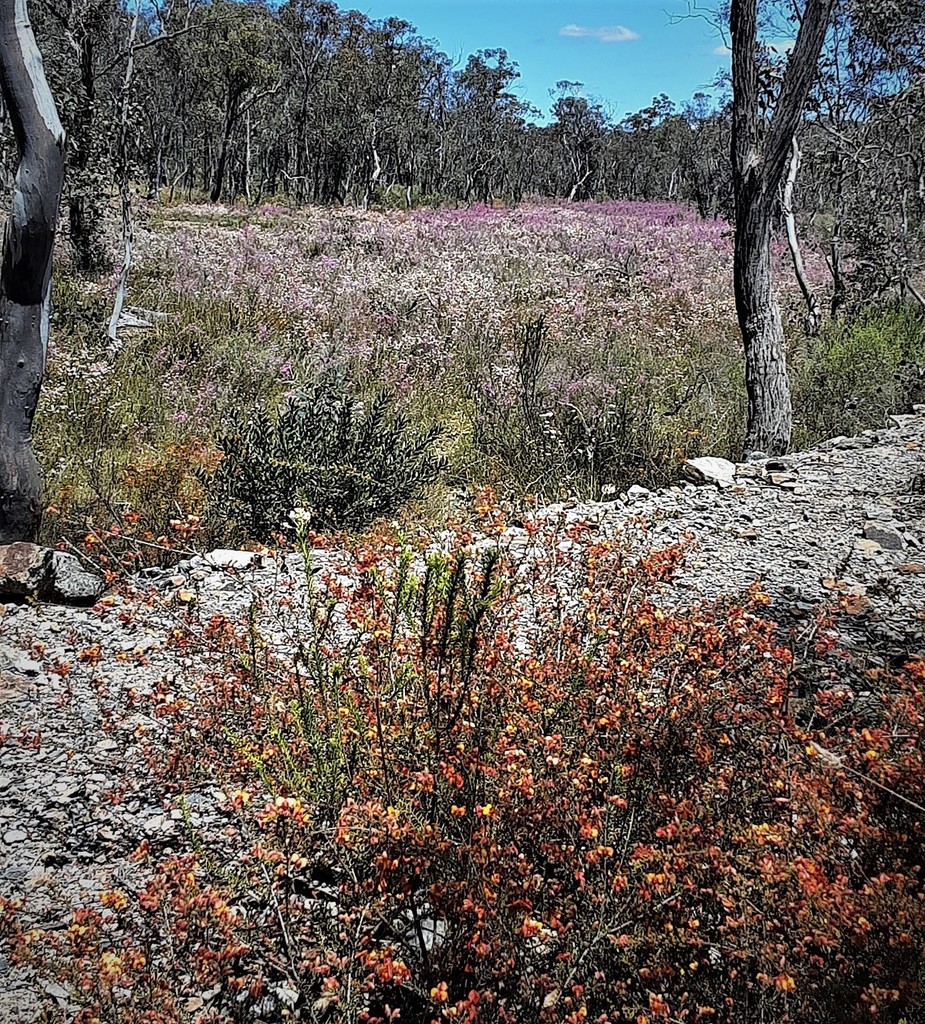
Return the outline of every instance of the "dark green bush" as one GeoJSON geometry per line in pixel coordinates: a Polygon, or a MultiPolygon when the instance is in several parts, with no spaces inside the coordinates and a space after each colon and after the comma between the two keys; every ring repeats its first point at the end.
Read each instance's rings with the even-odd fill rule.
{"type": "Polygon", "coordinates": [[[264,404],[232,415],[217,442],[224,456],[216,471],[206,478],[211,515],[226,520],[234,531],[252,540],[265,541],[292,526],[288,513],[297,508],[311,512],[311,526],[318,530],[361,529],[380,517],[395,513],[405,502],[419,497],[445,468],[445,459],[435,451],[441,432],[436,428],[422,433],[413,430],[384,393],[365,403],[358,401],[342,379],[329,379],[314,383],[286,399],[275,417],[264,404]]]}

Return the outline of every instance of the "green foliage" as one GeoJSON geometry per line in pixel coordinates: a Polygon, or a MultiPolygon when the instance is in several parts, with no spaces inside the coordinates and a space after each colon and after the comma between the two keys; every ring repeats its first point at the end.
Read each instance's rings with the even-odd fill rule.
{"type": "Polygon", "coordinates": [[[313,528],[324,530],[357,529],[398,510],[405,502],[419,497],[444,469],[444,459],[434,451],[441,433],[437,428],[417,433],[393,407],[387,395],[380,393],[367,404],[357,400],[341,379],[331,378],[311,384],[303,391],[287,397],[275,418],[261,403],[248,412],[234,412],[218,443],[225,455],[216,471],[207,478],[213,515],[228,519],[251,540],[267,541],[287,527],[289,514],[298,507],[310,511],[313,528]]]}
{"type": "Polygon", "coordinates": [[[739,443],[739,415],[743,388],[737,353],[699,351],[694,338],[688,350],[669,361],[644,341],[614,337],[609,350],[580,365],[570,364],[570,354],[556,350],[542,319],[520,325],[508,354],[491,341],[464,354],[470,400],[471,448],[466,467],[514,491],[553,500],[569,495],[596,500],[636,483],[659,487],[674,480],[680,458],[705,454],[732,455],[739,443]]]}
{"type": "Polygon", "coordinates": [[[889,413],[907,411],[911,404],[925,400],[925,322],[919,312],[907,306],[873,307],[855,321],[828,323],[811,352],[803,359],[793,360],[794,390],[797,431],[795,446],[799,447],[836,434],[854,435],[867,428],[880,427],[889,413]]]}
{"type": "MultiPolygon", "coordinates": [[[[452,488],[434,488],[416,510],[436,525],[459,493],[491,482],[507,497],[554,501],[569,496],[598,499],[637,483],[652,487],[675,482],[681,458],[710,454],[735,458],[740,448],[745,404],[740,343],[730,303],[642,281],[640,247],[632,247],[598,280],[590,241],[553,243],[544,260],[529,258],[522,234],[538,217],[537,240],[563,230],[561,209],[528,206],[507,215],[480,211],[456,242],[455,214],[346,216],[266,208],[258,213],[220,211],[213,221],[201,210],[176,207],[150,215],[148,245],[133,272],[131,303],[160,313],[149,331],[126,331],[113,351],[102,331],[111,307],[106,289],[66,275],[56,277],[48,367],[36,427],[36,447],[45,470],[48,504],[43,540],[81,543],[89,528],[125,530],[131,514],[144,544],[161,544],[177,522],[201,515],[198,545],[225,546],[255,534],[227,510],[204,517],[203,472],[214,466],[221,427],[236,410],[275,410],[294,383],[341,370],[364,397],[383,391],[399,400],[410,434],[440,423],[452,488]],[[449,253],[457,245],[474,247],[465,258],[481,284],[460,289],[449,253]],[[440,285],[441,299],[417,295],[422,264],[440,285]],[[278,285],[285,265],[301,282],[298,301],[278,285]],[[412,220],[421,240],[406,235],[412,220]]],[[[885,415],[925,399],[919,367],[925,366],[924,326],[913,309],[883,305],[842,324],[829,324],[810,347],[791,323],[789,363],[795,398],[795,448],[883,424],[885,415]]],[[[591,214],[574,206],[564,223],[590,230],[591,214]]],[[[293,505],[270,512],[269,532],[278,531],[293,505]]],[[[648,212],[633,211],[625,230],[640,232],[648,212]]],[[[709,281],[727,257],[710,249],[709,281]]],[[[623,223],[617,210],[605,214],[607,224],[623,223]]]]}

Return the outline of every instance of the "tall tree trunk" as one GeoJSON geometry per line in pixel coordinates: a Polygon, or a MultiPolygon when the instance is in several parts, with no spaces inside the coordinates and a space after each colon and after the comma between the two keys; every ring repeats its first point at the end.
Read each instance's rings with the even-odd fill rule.
{"type": "Polygon", "coordinates": [[[772,290],[771,253],[771,218],[765,204],[758,198],[746,202],[736,211],[735,264],[743,272],[735,274],[735,298],[746,356],[745,373],[748,402],[748,425],[747,452],[759,451],[769,454],[781,454],[789,448],[792,425],[792,409],[786,365],[785,341],[779,307],[772,290]]]}
{"type": "Polygon", "coordinates": [[[64,172],[64,134],[44,73],[43,64],[28,17],[26,0],[0,0],[0,87],[20,152],[10,212],[4,233],[2,265],[0,269],[0,543],[35,539],[41,524],[42,482],[32,443],[32,426],[44,373],[47,348],[53,247],[64,172]]]}
{"type": "Polygon", "coordinates": [[[834,0],[807,0],[797,37],[788,60],[769,125],[761,108],[759,77],[758,0],[732,0],[730,10],[733,94],[732,137],[732,161],[735,207],[734,279],[737,313],[744,346],[748,411],[745,450],[777,455],[788,450],[792,428],[792,412],[780,312],[773,296],[771,274],[771,218],[790,156],[791,148],[815,74],[834,0]]]}
{"type": "Polygon", "coordinates": [[[94,39],[87,27],[79,24],[74,28],[73,42],[79,53],[80,79],[80,95],[71,125],[69,170],[68,175],[68,213],[69,241],[75,267],[79,274],[90,274],[103,269],[106,262],[104,248],[101,240],[103,212],[92,170],[98,154],[94,131],[96,112],[96,83],[94,67],[94,39]]]}
{"type": "Polygon", "coordinates": [[[841,243],[844,203],[844,180],[845,176],[844,161],[840,152],[836,149],[835,160],[835,190],[833,231],[826,260],[832,279],[832,292],[830,310],[832,318],[839,317],[847,299],[847,291],[842,260],[842,247],[841,243]]]}
{"type": "Polygon", "coordinates": [[[119,188],[122,218],[123,260],[119,275],[113,307],[108,327],[108,337],[111,343],[111,350],[115,353],[118,336],[118,327],[122,313],[133,256],[134,228],[128,154],[128,133],[131,95],[134,71],[135,47],[140,19],[141,0],[135,0],[134,12],[129,33],[126,68],[120,93],[120,122],[116,160],[117,177],[119,188]]]}
{"type": "Polygon", "coordinates": [[[243,191],[248,206],[252,205],[252,197],[250,184],[251,176],[251,162],[252,158],[251,145],[251,121],[250,110],[248,110],[246,116],[246,132],[245,155],[243,173],[243,191]]]}
{"type": "Polygon", "coordinates": [[[227,95],[224,124],[218,158],[215,168],[210,196],[211,203],[217,203],[221,199],[230,151],[233,133],[241,113],[241,104],[242,92],[238,87],[227,95]]]}
{"type": "Polygon", "coordinates": [[[212,186],[210,194],[210,202],[217,203],[221,198],[224,186],[224,181],[230,143],[230,128],[223,135],[219,154],[214,173],[212,186]]]}
{"type": "Polygon", "coordinates": [[[163,178],[163,157],[166,127],[162,124],[159,129],[156,155],[154,179],[151,197],[159,207],[161,201],[161,185],[163,178]]]}

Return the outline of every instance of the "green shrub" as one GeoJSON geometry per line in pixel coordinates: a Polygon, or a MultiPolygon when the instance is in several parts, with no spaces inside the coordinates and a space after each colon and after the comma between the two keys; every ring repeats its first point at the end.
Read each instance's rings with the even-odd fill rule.
{"type": "Polygon", "coordinates": [[[869,309],[857,321],[829,323],[803,361],[796,362],[793,372],[796,421],[795,447],[804,447],[822,438],[838,434],[853,435],[867,428],[883,426],[887,414],[906,411],[909,405],[925,399],[925,321],[917,310],[898,305],[869,309]]]}
{"type": "Polygon", "coordinates": [[[300,507],[310,512],[312,527],[321,530],[360,529],[422,494],[444,469],[445,461],[435,450],[441,432],[437,429],[416,433],[392,406],[389,398],[381,393],[366,404],[357,400],[341,379],[327,379],[309,385],[305,390],[288,397],[275,417],[260,403],[250,411],[234,413],[217,442],[224,456],[216,471],[205,479],[210,492],[210,514],[223,519],[250,540],[267,541],[290,525],[289,512],[300,507]]]}

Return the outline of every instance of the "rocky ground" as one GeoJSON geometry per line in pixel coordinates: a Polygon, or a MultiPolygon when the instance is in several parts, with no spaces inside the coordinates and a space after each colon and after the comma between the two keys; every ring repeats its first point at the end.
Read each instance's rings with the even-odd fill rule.
{"type": "MultiPolygon", "coordinates": [[[[167,642],[171,629],[217,612],[243,611],[257,595],[271,611],[280,607],[278,598],[302,587],[305,572],[299,556],[261,560],[245,553],[219,552],[135,579],[128,591],[106,595],[92,608],[83,609],[47,603],[0,604],[0,894],[25,899],[29,918],[45,927],[65,927],[70,905],[92,901],[102,889],[120,881],[131,885],[130,852],[145,838],[162,852],[183,845],[185,830],[182,811],[170,807],[148,781],[139,738],[156,724],[131,708],[130,693],[148,691],[161,680],[181,682],[210,658],[207,650],[179,652],[167,642]]],[[[840,619],[843,640],[875,664],[924,652],[922,612],[925,607],[925,408],[914,415],[894,418],[889,427],[854,439],[840,438],[782,460],[690,467],[697,479],[655,494],[638,487],[610,502],[561,504],[540,510],[539,517],[566,525],[586,519],[605,536],[620,531],[628,520],[648,522],[644,543],[660,546],[692,533],[694,545],[672,593],[681,603],[736,593],[759,581],[773,600],[769,612],[783,624],[806,620],[820,601],[849,594],[857,614],[840,619]]],[[[0,1020],[12,1023],[36,1021],[42,994],[28,974],[0,957],[0,1020]]],[[[224,793],[208,788],[187,798],[193,823],[204,829],[222,826],[224,793]]],[[[502,543],[529,558],[531,542],[525,530],[514,527],[502,535],[502,543]]],[[[293,626],[280,614],[265,627],[282,644],[293,626]]],[[[64,1006],[68,994],[50,985],[44,994],[64,1006]]]]}

